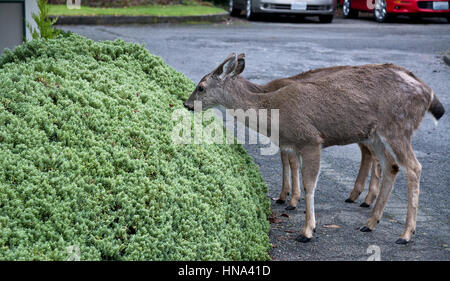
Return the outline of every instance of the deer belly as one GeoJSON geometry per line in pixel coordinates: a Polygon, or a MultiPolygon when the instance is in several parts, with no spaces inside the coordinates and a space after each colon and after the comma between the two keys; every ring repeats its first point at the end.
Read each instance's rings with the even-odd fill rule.
{"type": "Polygon", "coordinates": [[[325,130],[321,130],[321,136],[323,140],[323,145],[324,147],[336,145],[345,145],[353,143],[357,143],[368,139],[374,133],[376,128],[375,123],[369,124],[365,126],[358,126],[354,124],[346,124],[344,123],[334,128],[325,130]]]}

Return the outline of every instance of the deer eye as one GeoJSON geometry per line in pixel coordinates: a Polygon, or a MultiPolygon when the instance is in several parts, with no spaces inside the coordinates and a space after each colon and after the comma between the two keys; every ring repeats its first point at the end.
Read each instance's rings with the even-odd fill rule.
{"type": "Polygon", "coordinates": [[[204,90],[204,87],[200,85],[198,87],[198,91],[201,92],[205,91],[204,90]]]}

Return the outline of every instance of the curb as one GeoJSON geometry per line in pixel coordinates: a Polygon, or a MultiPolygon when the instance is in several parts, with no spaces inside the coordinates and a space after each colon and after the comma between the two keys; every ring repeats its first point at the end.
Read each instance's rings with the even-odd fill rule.
{"type": "Polygon", "coordinates": [[[124,24],[148,24],[171,23],[183,23],[195,21],[198,22],[219,22],[226,21],[229,16],[229,13],[223,13],[219,14],[205,15],[183,16],[126,16],[120,15],[116,16],[112,15],[98,16],[50,16],[51,19],[58,18],[56,24],[61,25],[101,25],[124,24]]]}
{"type": "Polygon", "coordinates": [[[450,66],[450,55],[444,55],[443,58],[444,62],[449,66],[450,66]]]}

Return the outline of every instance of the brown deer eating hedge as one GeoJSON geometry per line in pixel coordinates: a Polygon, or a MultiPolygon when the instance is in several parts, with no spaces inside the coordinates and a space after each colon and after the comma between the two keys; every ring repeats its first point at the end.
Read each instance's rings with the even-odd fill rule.
{"type": "MultiPolygon", "coordinates": [[[[373,151],[370,146],[359,143],[361,154],[361,162],[359,172],[352,191],[345,202],[352,203],[359,197],[363,190],[370,170],[371,170],[371,177],[369,185],[369,191],[365,198],[364,202],[359,206],[368,208],[377,196],[379,183],[381,172],[381,167],[373,151]]],[[[286,86],[291,83],[313,81],[321,76],[323,71],[313,71],[315,70],[302,73],[292,77],[276,79],[264,85],[257,85],[247,80],[241,76],[237,76],[236,79],[239,79],[242,87],[247,90],[260,93],[269,93],[286,86]]],[[[280,151],[282,166],[282,189],[279,197],[275,202],[279,204],[284,204],[291,189],[291,184],[289,180],[290,168],[290,164],[292,162],[292,156],[286,151],[280,151]]],[[[298,179],[298,171],[292,173],[292,195],[289,204],[285,210],[295,210],[301,194],[298,179]]],[[[244,59],[244,54],[238,55],[238,61],[244,59]]]]}
{"type": "MultiPolygon", "coordinates": [[[[314,210],[314,192],[319,174],[321,149],[330,146],[357,143],[364,147],[369,147],[375,154],[382,168],[382,181],[378,196],[370,218],[360,230],[364,232],[373,230],[381,218],[385,206],[400,168],[404,168],[408,185],[408,204],[405,230],[396,243],[405,244],[410,241],[416,226],[421,166],[414,154],[411,144],[411,136],[420,124],[427,110],[438,120],[444,114],[445,110],[431,89],[411,72],[401,67],[391,64],[352,66],[342,66],[319,69],[288,78],[293,82],[271,88],[266,91],[256,84],[247,84],[246,80],[238,76],[245,68],[245,55],[230,54],[215,70],[203,77],[185,104],[186,108],[193,110],[195,101],[201,101],[203,110],[220,104],[228,109],[279,109],[279,128],[268,128],[267,135],[271,134],[271,129],[278,129],[280,140],[274,140],[288,160],[292,173],[293,194],[299,187],[300,156],[302,161],[301,171],[305,193],[306,221],[296,241],[307,242],[311,240],[316,225],[314,210]]],[[[293,196],[297,201],[300,196],[299,192],[293,196]]]]}

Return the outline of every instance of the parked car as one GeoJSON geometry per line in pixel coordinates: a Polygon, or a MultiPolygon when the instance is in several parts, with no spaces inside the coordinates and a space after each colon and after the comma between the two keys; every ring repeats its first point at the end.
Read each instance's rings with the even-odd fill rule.
{"type": "Polygon", "coordinates": [[[340,0],[344,17],[347,18],[353,18],[357,17],[359,11],[372,12],[376,21],[379,22],[384,22],[391,17],[402,14],[410,16],[412,18],[417,18],[423,16],[432,16],[445,17],[449,23],[450,21],[450,1],[446,0],[435,0],[431,1],[427,0],[340,0]]]}
{"type": "Polygon", "coordinates": [[[252,20],[263,14],[284,14],[306,16],[318,16],[321,23],[331,23],[335,12],[337,0],[229,0],[229,9],[230,15],[235,16],[240,15],[241,11],[245,11],[246,19],[252,20]]]}

